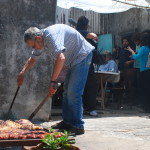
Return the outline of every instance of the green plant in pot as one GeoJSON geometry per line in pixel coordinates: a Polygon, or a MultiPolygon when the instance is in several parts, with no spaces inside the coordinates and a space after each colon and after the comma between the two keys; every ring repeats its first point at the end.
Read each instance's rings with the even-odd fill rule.
{"type": "Polygon", "coordinates": [[[61,132],[52,132],[52,129],[51,130],[52,133],[48,134],[43,140],[42,143],[43,141],[43,147],[44,149],[57,150],[79,150],[78,148],[72,145],[73,144],[75,143],[75,139],[71,138],[70,137],[67,131],[64,131],[64,133],[61,132]]]}

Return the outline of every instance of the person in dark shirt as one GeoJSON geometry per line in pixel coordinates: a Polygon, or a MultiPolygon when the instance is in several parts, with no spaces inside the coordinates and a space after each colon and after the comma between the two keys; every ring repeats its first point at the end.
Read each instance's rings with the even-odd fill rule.
{"type": "MultiPolygon", "coordinates": [[[[94,71],[94,66],[93,64],[95,60],[95,58],[93,57],[89,70],[88,76],[84,90],[83,97],[83,106],[87,113],[88,114],[92,116],[98,116],[98,114],[95,109],[97,101],[96,102],[97,90],[96,85],[97,87],[94,71]]],[[[96,50],[97,46],[97,43],[95,41],[99,40],[98,39],[97,35],[94,33],[92,33],[88,31],[87,32],[89,20],[84,16],[82,16],[78,18],[77,27],[76,25],[76,30],[78,30],[81,34],[89,43],[95,47],[96,50]]]]}
{"type": "Polygon", "coordinates": [[[121,75],[120,73],[121,78],[120,82],[125,84],[126,90],[126,94],[127,98],[125,102],[125,103],[129,103],[130,106],[132,106],[134,98],[135,92],[135,80],[134,71],[133,67],[134,61],[131,57],[131,52],[127,50],[127,46],[128,48],[129,46],[133,48],[133,47],[132,43],[130,39],[126,37],[125,37],[123,38],[122,39],[122,48],[119,54],[118,70],[119,69],[121,73],[121,75]]]}
{"type": "Polygon", "coordinates": [[[119,60],[118,69],[121,70],[133,68],[133,66],[134,60],[131,58],[130,57],[131,54],[127,49],[128,46],[132,47],[131,43],[129,38],[123,38],[122,41],[122,48],[119,54],[119,60]]]}

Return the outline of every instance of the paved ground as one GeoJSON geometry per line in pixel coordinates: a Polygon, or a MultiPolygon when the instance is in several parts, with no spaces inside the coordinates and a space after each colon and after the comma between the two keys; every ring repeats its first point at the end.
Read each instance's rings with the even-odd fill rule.
{"type": "MultiPolygon", "coordinates": [[[[138,113],[140,112],[136,109],[131,110],[127,108],[122,110],[106,109],[103,112],[102,110],[98,110],[99,114],[99,116],[94,118],[87,115],[84,115],[85,127],[85,134],[83,135],[77,136],[75,137],[76,143],[75,145],[79,147],[82,150],[150,150],[150,114],[142,113],[138,113]]],[[[41,125],[47,127],[45,128],[50,128],[50,126],[61,120],[61,109],[53,109],[52,121],[48,122],[41,123],[41,125]]],[[[21,148],[19,147],[15,147],[11,148],[0,148],[0,150],[21,150],[21,148]]]]}
{"type": "MultiPolygon", "coordinates": [[[[136,110],[106,110],[104,111],[98,110],[99,113],[103,112],[103,114],[99,114],[99,117],[94,118],[86,115],[84,115],[85,127],[85,133],[86,134],[75,137],[76,141],[76,146],[77,146],[82,150],[150,150],[150,118],[149,116],[150,114],[140,113],[136,110]]],[[[49,127],[62,119],[61,118],[60,116],[53,116],[53,121],[49,122],[46,122],[41,125],[48,127],[49,127]]]]}

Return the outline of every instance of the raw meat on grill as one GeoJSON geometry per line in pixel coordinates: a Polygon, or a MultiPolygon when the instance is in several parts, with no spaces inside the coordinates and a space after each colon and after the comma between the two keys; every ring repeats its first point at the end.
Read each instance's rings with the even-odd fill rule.
{"type": "Polygon", "coordinates": [[[10,128],[19,128],[17,129],[21,128],[22,125],[13,121],[9,120],[5,121],[6,125],[6,126],[12,127],[10,128]]]}
{"type": "Polygon", "coordinates": [[[0,120],[0,125],[2,125],[6,122],[4,120],[0,120]]]}
{"type": "Polygon", "coordinates": [[[7,140],[24,139],[43,139],[48,133],[44,131],[43,132],[43,128],[39,126],[37,126],[31,123],[29,120],[25,119],[22,119],[15,121],[16,122],[9,120],[6,121],[0,120],[0,140],[7,140]]]}
{"type": "Polygon", "coordinates": [[[17,133],[12,133],[14,134],[11,133],[9,134],[8,135],[8,139],[13,139],[11,140],[16,139],[20,138],[19,137],[19,134],[17,133]]]}
{"type": "Polygon", "coordinates": [[[16,122],[23,125],[23,124],[32,125],[33,125],[29,120],[25,119],[22,119],[14,121],[16,122]]]}
{"type": "Polygon", "coordinates": [[[14,122],[10,120],[5,121],[6,125],[11,127],[14,128],[26,129],[33,130],[43,130],[43,127],[37,126],[33,124],[29,121],[26,120],[26,119],[22,119],[14,122]]]}

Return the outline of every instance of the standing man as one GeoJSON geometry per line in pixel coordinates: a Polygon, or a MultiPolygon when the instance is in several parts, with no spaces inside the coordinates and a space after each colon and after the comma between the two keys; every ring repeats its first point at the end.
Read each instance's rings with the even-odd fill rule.
{"type": "MultiPolygon", "coordinates": [[[[87,79],[86,84],[84,90],[82,100],[83,98],[83,107],[88,115],[96,117],[98,114],[96,110],[97,100],[96,101],[97,93],[97,86],[95,76],[94,69],[94,65],[95,61],[93,56],[92,61],[89,70],[87,79]]],[[[88,30],[89,22],[88,18],[84,16],[80,16],[78,19],[77,25],[76,28],[87,41],[97,49],[97,44],[94,40],[98,41],[98,38],[96,34],[90,32],[86,30],[88,30]]],[[[96,52],[97,54],[97,51],[96,52]]]]}
{"type": "Polygon", "coordinates": [[[120,71],[120,81],[121,87],[124,83],[125,84],[126,90],[126,98],[125,102],[127,105],[128,103],[131,108],[133,104],[133,102],[135,91],[135,82],[134,71],[133,67],[134,61],[131,57],[131,52],[127,50],[127,48],[128,46],[133,47],[132,45],[133,45],[132,41],[127,37],[123,37],[122,40],[122,48],[119,54],[119,59],[118,68],[120,71]]]}
{"type": "Polygon", "coordinates": [[[50,53],[55,62],[53,72],[51,78],[50,85],[48,91],[49,96],[55,95],[56,89],[53,88],[59,79],[59,76],[61,72],[65,71],[64,91],[63,96],[63,108],[62,115],[63,121],[51,127],[57,129],[64,129],[73,132],[78,135],[80,134],[84,134],[84,122],[82,119],[83,108],[82,107],[82,96],[87,77],[89,68],[91,62],[92,56],[92,50],[95,48],[83,38],[80,33],[71,27],[61,24],[56,24],[41,30],[35,27],[31,27],[25,31],[24,38],[25,41],[28,46],[34,49],[32,52],[32,56],[28,59],[18,77],[18,86],[21,86],[25,75],[28,71],[36,62],[39,56],[46,48],[50,53]]]}
{"type": "Polygon", "coordinates": [[[133,66],[134,60],[131,58],[130,57],[131,54],[127,49],[128,46],[132,47],[132,44],[130,39],[126,37],[122,38],[122,48],[119,54],[119,58],[118,69],[121,71],[132,69],[133,69],[133,66]]]}

